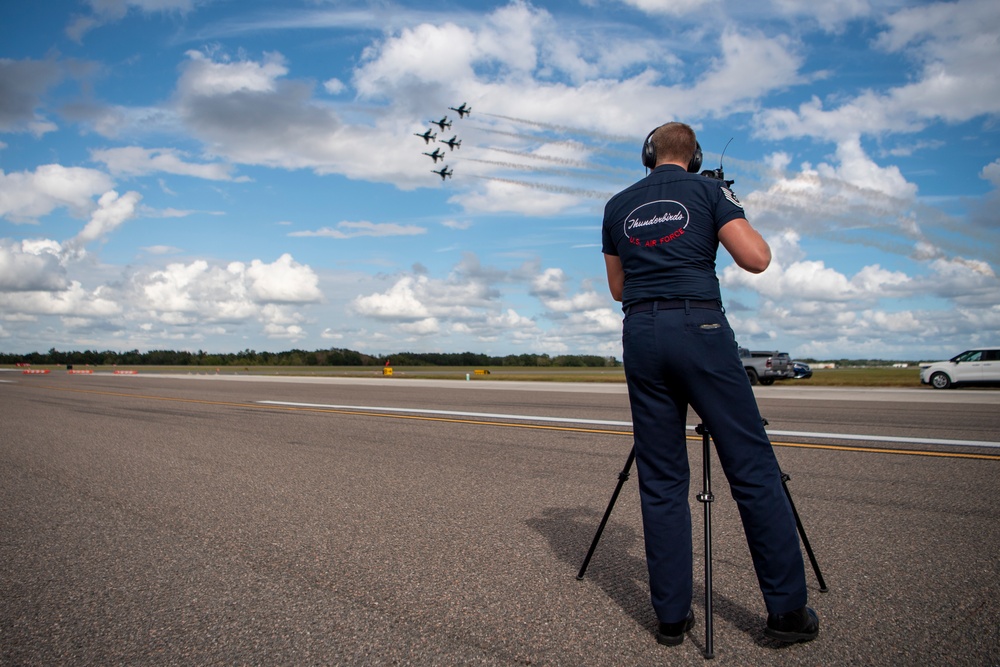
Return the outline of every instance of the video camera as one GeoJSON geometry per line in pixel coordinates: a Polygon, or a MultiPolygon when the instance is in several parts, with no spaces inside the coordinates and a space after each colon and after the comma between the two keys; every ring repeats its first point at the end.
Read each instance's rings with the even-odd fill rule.
{"type": "Polygon", "coordinates": [[[732,137],[724,148],[721,156],[720,154],[720,164],[719,168],[712,170],[704,170],[700,172],[700,175],[719,180],[725,183],[726,187],[730,187],[734,184],[735,180],[726,180],[722,164],[722,158],[725,152],[732,140],[732,137]]]}
{"type": "Polygon", "coordinates": [[[726,179],[720,161],[720,167],[713,170],[705,170],[701,171],[701,175],[722,181],[729,187],[733,185],[735,181],[726,179]]]}

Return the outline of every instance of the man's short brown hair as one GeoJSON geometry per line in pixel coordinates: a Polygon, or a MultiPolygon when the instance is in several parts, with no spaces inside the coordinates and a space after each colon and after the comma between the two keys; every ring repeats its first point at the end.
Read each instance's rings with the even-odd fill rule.
{"type": "Polygon", "coordinates": [[[667,162],[677,162],[687,166],[695,152],[697,144],[696,135],[692,128],[686,124],[679,122],[669,122],[656,129],[650,139],[655,149],[658,163],[667,162]]]}

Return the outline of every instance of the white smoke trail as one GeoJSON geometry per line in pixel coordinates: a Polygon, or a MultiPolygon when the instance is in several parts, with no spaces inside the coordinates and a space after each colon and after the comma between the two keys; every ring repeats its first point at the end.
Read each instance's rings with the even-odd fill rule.
{"type": "Polygon", "coordinates": [[[485,132],[499,135],[522,139],[538,143],[561,145],[569,146],[575,148],[581,148],[581,142],[562,139],[553,139],[536,135],[511,132],[478,126],[473,129],[485,132]]]}
{"type": "Polygon", "coordinates": [[[628,170],[621,168],[613,167],[606,165],[554,156],[541,155],[529,152],[512,150],[493,146],[483,146],[482,149],[500,152],[527,158],[586,169],[611,173],[635,173],[634,170],[628,170]]]}
{"type": "Polygon", "coordinates": [[[601,174],[581,172],[536,165],[469,158],[465,158],[466,161],[488,164],[515,170],[540,173],[556,176],[563,176],[571,178],[582,178],[594,180],[595,179],[607,182],[608,178],[601,174]]]}
{"type": "Polygon", "coordinates": [[[605,192],[567,187],[548,183],[530,182],[497,177],[481,176],[475,176],[481,179],[507,183],[559,194],[566,194],[602,200],[607,200],[616,193],[613,192],[605,192]]]}
{"type": "Polygon", "coordinates": [[[483,115],[555,131],[573,134],[580,134],[591,138],[618,143],[631,142],[634,138],[606,134],[586,129],[548,123],[495,114],[485,113],[484,111],[483,115]]]}

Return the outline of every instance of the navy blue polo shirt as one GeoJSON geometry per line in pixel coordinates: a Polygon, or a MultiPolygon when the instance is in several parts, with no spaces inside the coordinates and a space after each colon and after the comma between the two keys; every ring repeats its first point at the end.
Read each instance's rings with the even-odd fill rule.
{"type": "Polygon", "coordinates": [[[721,296],[716,270],[716,256],[719,244],[718,231],[729,221],[746,217],[742,205],[722,181],[691,173],[677,165],[661,165],[641,180],[611,198],[606,205],[603,223],[602,244],[604,254],[619,256],[624,272],[623,308],[645,301],[665,299],[719,300],[721,296]]]}

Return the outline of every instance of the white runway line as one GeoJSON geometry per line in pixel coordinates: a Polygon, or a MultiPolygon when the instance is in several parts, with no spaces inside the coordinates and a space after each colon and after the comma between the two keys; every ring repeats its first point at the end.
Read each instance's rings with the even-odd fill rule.
{"type": "Polygon", "coordinates": [[[632,423],[627,421],[593,420],[587,419],[504,414],[450,411],[440,410],[361,406],[318,404],[272,401],[257,401],[262,404],[317,408],[406,413],[462,417],[469,417],[531,421],[584,424],[593,425],[631,427],[632,423]]]}
{"type": "MultiPolygon", "coordinates": [[[[329,409],[433,415],[454,417],[502,419],[518,421],[530,421],[622,427],[631,428],[631,421],[598,420],[567,417],[557,417],[470,412],[407,408],[303,403],[265,400],[256,403],[268,405],[329,409]]],[[[769,436],[775,436],[843,440],[900,443],[926,445],[937,445],[969,447],[1000,448],[1000,442],[905,437],[901,436],[887,436],[768,430],[769,436]]],[[[694,426],[687,426],[687,430],[694,430],[694,426]]]]}

